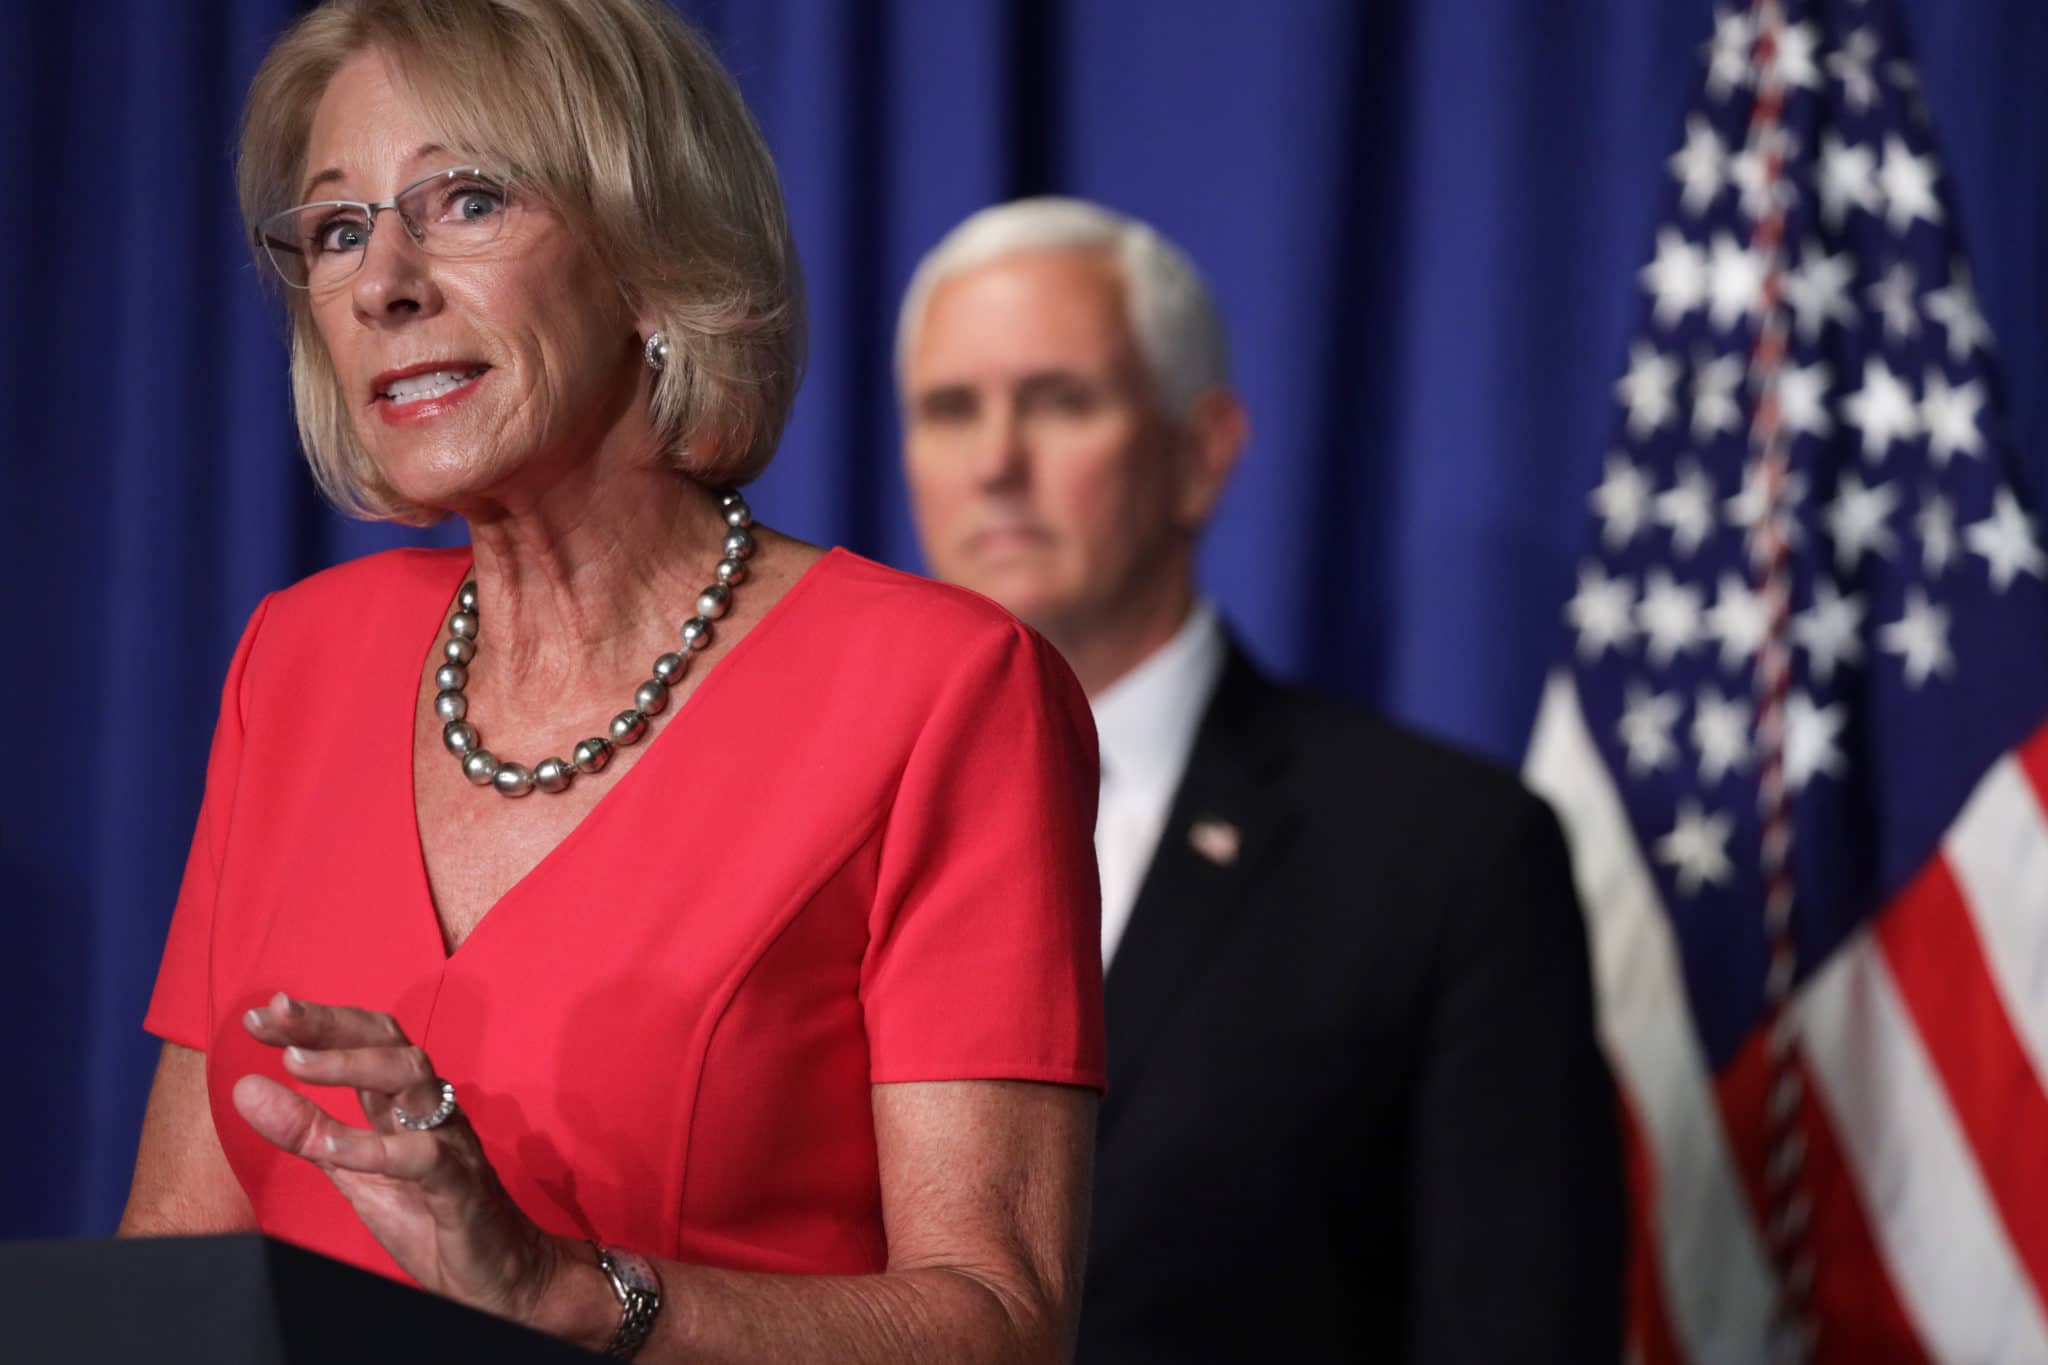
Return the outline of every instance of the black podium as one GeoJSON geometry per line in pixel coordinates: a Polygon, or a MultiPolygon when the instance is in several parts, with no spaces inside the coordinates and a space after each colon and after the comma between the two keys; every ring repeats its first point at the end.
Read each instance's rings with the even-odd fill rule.
{"type": "Polygon", "coordinates": [[[477,1360],[512,1365],[586,1365],[601,1358],[566,1343],[297,1247],[258,1235],[0,1243],[0,1359],[15,1365],[65,1362],[69,1365],[202,1365],[451,1365],[477,1360]]]}

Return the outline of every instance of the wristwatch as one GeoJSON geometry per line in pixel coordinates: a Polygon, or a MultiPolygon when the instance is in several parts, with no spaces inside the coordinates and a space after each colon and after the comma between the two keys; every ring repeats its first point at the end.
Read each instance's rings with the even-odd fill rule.
{"type": "Polygon", "coordinates": [[[621,1304],[621,1322],[603,1352],[607,1357],[630,1360],[649,1334],[662,1302],[662,1287],[657,1272],[648,1260],[632,1252],[607,1247],[592,1240],[597,1266],[606,1275],[621,1304]]]}

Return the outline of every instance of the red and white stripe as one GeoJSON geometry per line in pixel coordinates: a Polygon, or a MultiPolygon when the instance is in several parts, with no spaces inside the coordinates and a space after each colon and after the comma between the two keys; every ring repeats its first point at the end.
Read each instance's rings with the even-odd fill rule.
{"type": "MultiPolygon", "coordinates": [[[[1986,773],[1930,864],[1800,989],[1792,1005],[1799,1027],[1798,1067],[1814,1097],[1799,1120],[1812,1207],[1808,1238],[1817,1260],[1811,1307],[1821,1325],[1817,1362],[2048,1362],[2048,788],[2048,726],[1986,773]]],[[[1717,1076],[1709,1074],[1692,1022],[1672,928],[1613,781],[1587,729],[1573,682],[1561,671],[1548,682],[1527,762],[1530,784],[1551,801],[1567,828],[1593,952],[1602,1030],[1629,1119],[1638,1221],[1630,1351],[1633,1361],[1755,1364],[1769,1359],[1775,1288],[1760,1217],[1767,1189],[1763,1110],[1770,1064],[1761,1034],[1717,1076]]]]}

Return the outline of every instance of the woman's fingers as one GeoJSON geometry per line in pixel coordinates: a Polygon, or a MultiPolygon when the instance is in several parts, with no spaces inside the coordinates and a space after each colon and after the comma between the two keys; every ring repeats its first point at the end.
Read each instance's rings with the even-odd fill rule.
{"type": "Polygon", "coordinates": [[[404,1131],[388,1134],[356,1129],[341,1128],[326,1138],[321,1164],[340,1169],[424,1183],[442,1166],[446,1149],[431,1133],[404,1131]]]}
{"type": "Polygon", "coordinates": [[[324,1150],[324,1139],[341,1126],[308,1098],[269,1078],[250,1074],[236,1081],[231,1097],[238,1113],[260,1135],[283,1150],[308,1159],[319,1160],[324,1150]]]}
{"type": "Polygon", "coordinates": [[[442,1159],[442,1144],[429,1132],[376,1133],[343,1125],[302,1095],[266,1077],[251,1074],[237,1081],[231,1094],[236,1109],[255,1131],[278,1147],[323,1167],[421,1181],[433,1174],[442,1159]]]}
{"type": "Polygon", "coordinates": [[[298,1045],[312,1050],[403,1046],[409,1040],[391,1015],[347,1006],[334,1006],[299,1000],[280,992],[264,1005],[246,1011],[243,1024],[256,1039],[277,1046],[298,1045]]]}
{"type": "Polygon", "coordinates": [[[259,1040],[281,1048],[286,1071],[311,1084],[342,1086],[355,1089],[367,1120],[377,1129],[388,1128],[394,1103],[410,1114],[431,1114],[440,1103],[439,1081],[425,1052],[408,1042],[402,1029],[389,1014],[297,1000],[281,992],[270,1001],[245,1013],[245,1028],[259,1040]]]}
{"type": "Polygon", "coordinates": [[[286,1070],[309,1083],[354,1088],[365,1116],[373,1128],[384,1129],[391,1126],[390,1112],[394,1104],[414,1116],[424,1116],[437,1110],[441,1099],[440,1082],[426,1053],[413,1045],[321,1051],[290,1045],[281,1054],[286,1070]]]}
{"type": "Polygon", "coordinates": [[[401,1103],[429,1098],[428,1109],[438,1102],[438,1082],[427,1054],[420,1048],[408,1045],[319,1050],[295,1045],[287,1046],[282,1053],[285,1068],[294,1076],[314,1084],[342,1086],[399,1097],[401,1103]]]}

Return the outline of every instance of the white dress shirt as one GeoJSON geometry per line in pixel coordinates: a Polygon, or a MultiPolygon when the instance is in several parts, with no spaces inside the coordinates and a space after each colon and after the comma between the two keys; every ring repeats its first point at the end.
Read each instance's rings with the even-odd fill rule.
{"type": "Polygon", "coordinates": [[[1102,898],[1101,931],[1103,962],[1107,968],[1130,917],[1142,882],[1152,861],[1188,761],[1204,711],[1220,676],[1227,652],[1216,614],[1206,601],[1197,601],[1183,625],[1170,641],[1090,701],[1100,743],[1101,781],[1095,838],[1102,898]]]}

